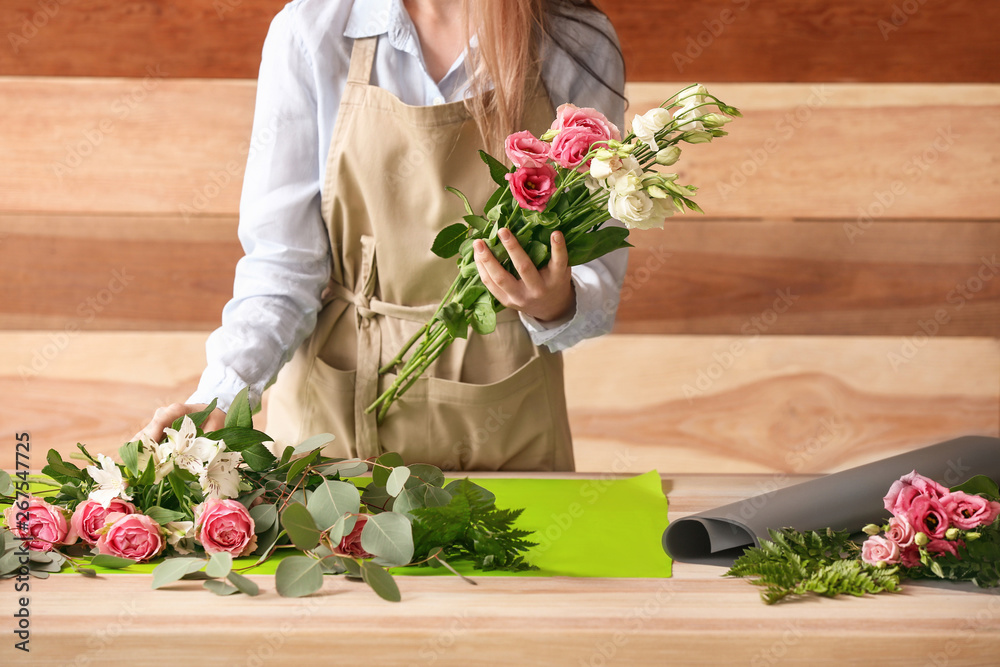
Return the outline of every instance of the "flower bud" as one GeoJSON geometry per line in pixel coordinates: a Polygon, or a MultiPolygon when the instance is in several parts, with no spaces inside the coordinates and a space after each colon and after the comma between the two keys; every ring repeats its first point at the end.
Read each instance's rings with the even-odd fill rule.
{"type": "Polygon", "coordinates": [[[929,538],[927,534],[923,532],[917,532],[914,538],[914,543],[918,546],[926,546],[929,542],[929,538]]]}
{"type": "Polygon", "coordinates": [[[709,132],[701,130],[692,130],[681,135],[682,140],[692,144],[708,143],[713,139],[712,134],[709,132]]]}
{"type": "Polygon", "coordinates": [[[705,127],[711,129],[721,127],[732,120],[732,119],[720,114],[710,113],[703,116],[702,122],[705,127]]]}
{"type": "Polygon", "coordinates": [[[863,527],[862,531],[869,536],[873,536],[877,535],[882,531],[881,527],[874,524],[868,524],[863,527]]]}
{"type": "Polygon", "coordinates": [[[660,199],[664,199],[668,198],[668,193],[661,188],[656,185],[651,185],[646,188],[647,195],[653,198],[660,199]]]}
{"type": "Polygon", "coordinates": [[[953,527],[947,529],[945,533],[945,539],[954,541],[959,536],[960,532],[958,528],[953,527]]]}
{"type": "Polygon", "coordinates": [[[560,130],[556,129],[549,129],[543,134],[538,138],[543,141],[549,142],[553,139],[559,134],[560,130]]]}
{"type": "Polygon", "coordinates": [[[677,162],[681,154],[680,148],[675,145],[671,145],[658,151],[655,157],[655,161],[659,164],[665,166],[670,166],[677,162]]]}
{"type": "Polygon", "coordinates": [[[967,542],[974,541],[981,537],[981,533],[975,532],[967,532],[964,537],[967,542]]]}
{"type": "Polygon", "coordinates": [[[719,137],[726,136],[730,133],[721,129],[716,128],[708,130],[710,134],[714,137],[719,137]]]}

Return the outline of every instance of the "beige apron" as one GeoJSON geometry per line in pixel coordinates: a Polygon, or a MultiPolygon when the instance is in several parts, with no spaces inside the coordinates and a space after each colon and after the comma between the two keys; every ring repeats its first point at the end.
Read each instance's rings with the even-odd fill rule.
{"type": "MultiPolygon", "coordinates": [[[[477,153],[482,144],[477,125],[461,102],[426,107],[406,105],[385,90],[369,84],[376,45],[375,37],[356,40],[327,160],[321,207],[332,249],[332,274],[315,330],[280,373],[269,397],[267,429],[279,444],[295,444],[312,435],[329,431],[337,439],[323,451],[326,455],[368,458],[387,451],[398,451],[407,463],[431,463],[447,470],[572,470],[574,466],[564,392],[561,355],[534,345],[514,310],[500,311],[496,332],[456,340],[427,372],[391,407],[381,425],[364,410],[396,377],[377,372],[434,313],[437,305],[458,272],[454,259],[440,259],[429,251],[437,231],[461,219],[465,207],[444,186],[457,187],[480,209],[495,187],[477,153]]],[[[537,133],[545,130],[554,116],[550,101],[538,76],[532,93],[528,96],[524,127],[537,133]]]]}

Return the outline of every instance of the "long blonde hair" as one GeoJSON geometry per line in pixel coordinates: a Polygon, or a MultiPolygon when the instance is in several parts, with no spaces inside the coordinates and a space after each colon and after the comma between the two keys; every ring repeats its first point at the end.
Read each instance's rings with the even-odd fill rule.
{"type": "MultiPolygon", "coordinates": [[[[503,141],[509,133],[519,131],[531,82],[529,78],[537,69],[539,57],[539,41],[542,36],[554,37],[547,30],[549,17],[556,12],[576,20],[574,14],[581,10],[595,12],[601,11],[589,0],[463,0],[467,32],[475,32],[478,42],[478,48],[468,62],[471,95],[465,99],[470,112],[477,121],[487,150],[496,155],[503,155],[503,141]]],[[[594,72],[582,62],[577,54],[568,50],[569,55],[594,76],[594,72]]],[[[552,39],[557,45],[565,47],[558,39],[552,39]]]]}

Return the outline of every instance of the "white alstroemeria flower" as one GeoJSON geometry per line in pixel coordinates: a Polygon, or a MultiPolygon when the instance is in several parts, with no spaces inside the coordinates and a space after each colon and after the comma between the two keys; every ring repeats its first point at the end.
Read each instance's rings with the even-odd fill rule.
{"type": "Polygon", "coordinates": [[[140,438],[141,449],[138,454],[138,468],[140,475],[146,468],[150,459],[153,458],[154,472],[154,482],[157,483],[172,471],[174,467],[174,463],[171,457],[172,451],[167,444],[160,444],[155,442],[150,439],[143,433],[140,438]]]}
{"type": "Polygon", "coordinates": [[[215,455],[199,473],[199,482],[207,500],[211,498],[227,499],[239,496],[240,475],[237,468],[242,459],[241,454],[237,452],[225,451],[225,443],[221,443],[215,455]]]}
{"type": "Polygon", "coordinates": [[[644,114],[634,116],[632,123],[632,131],[638,139],[647,144],[651,150],[655,152],[659,150],[655,137],[655,135],[666,127],[672,121],[670,111],[661,107],[655,107],[644,114]]]}
{"type": "Polygon", "coordinates": [[[176,549],[179,554],[187,554],[193,552],[195,532],[193,521],[179,521],[177,522],[168,522],[164,527],[167,534],[167,542],[176,549]]]}
{"type": "Polygon", "coordinates": [[[220,450],[219,441],[214,441],[204,437],[196,437],[196,428],[193,421],[189,416],[185,415],[179,430],[165,427],[164,432],[167,440],[164,444],[172,454],[173,464],[196,475],[202,472],[206,463],[212,459],[220,450]]]}
{"type": "Polygon", "coordinates": [[[98,454],[97,458],[101,467],[88,466],[87,471],[98,484],[98,488],[91,491],[88,498],[100,503],[103,508],[109,508],[111,500],[117,497],[127,501],[133,497],[125,492],[126,486],[121,471],[111,458],[103,454],[98,454]]]}

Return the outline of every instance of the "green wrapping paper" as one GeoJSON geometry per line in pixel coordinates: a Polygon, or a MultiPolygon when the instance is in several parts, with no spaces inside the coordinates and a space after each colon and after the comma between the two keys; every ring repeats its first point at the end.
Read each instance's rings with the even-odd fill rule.
{"type": "MultiPolygon", "coordinates": [[[[463,562],[450,563],[461,573],[469,576],[610,577],[658,578],[671,576],[671,561],[660,547],[660,538],[667,526],[667,500],[663,494],[660,476],[655,470],[635,477],[620,479],[472,479],[496,495],[498,506],[504,508],[526,508],[515,525],[534,532],[531,539],[539,544],[526,553],[526,559],[539,569],[518,573],[500,571],[482,572],[463,562]]],[[[273,574],[282,556],[298,553],[289,548],[280,550],[276,555],[258,567],[241,572],[245,574],[273,574]]],[[[392,574],[425,576],[434,575],[452,575],[445,568],[415,567],[392,568],[392,574]]],[[[101,574],[151,572],[161,560],[133,565],[121,570],[94,568],[101,574]]],[[[257,558],[242,558],[234,560],[234,569],[251,566],[257,558]]]]}

